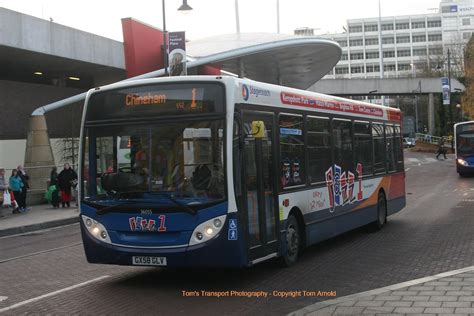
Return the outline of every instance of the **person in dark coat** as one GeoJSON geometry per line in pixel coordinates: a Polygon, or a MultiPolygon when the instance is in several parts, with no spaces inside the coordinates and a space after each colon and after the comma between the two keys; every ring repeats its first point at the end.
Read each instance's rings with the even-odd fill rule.
{"type": "Polygon", "coordinates": [[[447,159],[446,154],[447,151],[446,150],[444,147],[444,139],[445,138],[441,137],[438,142],[438,152],[437,150],[436,160],[442,154],[444,157],[444,159],[447,159]]]}
{"type": "Polygon", "coordinates": [[[50,174],[50,186],[55,185],[57,185],[58,180],[56,179],[58,178],[57,167],[53,167],[50,174]]]}
{"type": "Polygon", "coordinates": [[[52,191],[51,196],[51,202],[54,208],[59,208],[61,200],[60,197],[58,185],[58,178],[57,167],[53,167],[50,174],[50,186],[55,186],[56,188],[56,190],[52,191]]]}
{"type": "Polygon", "coordinates": [[[21,204],[22,204],[24,209],[29,211],[29,207],[28,209],[26,204],[27,196],[27,191],[30,187],[29,186],[29,182],[28,182],[30,178],[22,165],[20,165],[17,167],[18,175],[21,179],[23,183],[23,187],[22,189],[20,199],[22,200],[18,203],[21,204]]]}
{"type": "Polygon", "coordinates": [[[77,180],[77,175],[75,171],[70,167],[69,163],[66,163],[63,170],[59,173],[58,178],[58,183],[57,185],[59,186],[62,205],[63,209],[67,204],[67,207],[70,207],[71,196],[71,192],[72,184],[74,180],[77,180]]]}

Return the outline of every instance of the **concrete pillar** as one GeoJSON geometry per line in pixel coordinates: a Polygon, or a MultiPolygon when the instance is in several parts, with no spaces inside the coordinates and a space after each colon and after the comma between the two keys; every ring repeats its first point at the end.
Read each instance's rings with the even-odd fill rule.
{"type": "Polygon", "coordinates": [[[428,132],[430,135],[434,135],[435,131],[435,117],[434,102],[434,98],[433,93],[429,93],[428,104],[428,132]]]}
{"type": "Polygon", "coordinates": [[[30,119],[26,146],[25,161],[24,165],[26,170],[30,177],[29,185],[31,186],[28,195],[28,202],[31,204],[35,204],[40,203],[47,187],[47,181],[49,180],[51,168],[55,165],[54,158],[47,128],[46,119],[44,115],[39,116],[31,116],[30,119]]]}

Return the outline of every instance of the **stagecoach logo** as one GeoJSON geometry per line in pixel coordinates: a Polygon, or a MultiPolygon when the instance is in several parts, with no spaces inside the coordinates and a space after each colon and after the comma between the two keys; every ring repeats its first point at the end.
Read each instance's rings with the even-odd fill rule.
{"type": "Polygon", "coordinates": [[[242,87],[242,96],[245,102],[246,101],[249,99],[250,95],[255,95],[256,99],[257,98],[260,96],[266,96],[266,97],[270,96],[270,90],[258,88],[259,87],[250,86],[252,85],[248,86],[245,84],[243,84],[242,87]]]}
{"type": "Polygon", "coordinates": [[[328,169],[325,174],[329,197],[330,208],[330,212],[334,212],[336,206],[340,206],[353,203],[363,199],[362,174],[362,164],[358,163],[356,169],[358,186],[356,196],[354,192],[355,183],[356,179],[354,173],[347,171],[342,172],[342,168],[336,164],[328,169]]]}
{"type": "Polygon", "coordinates": [[[160,215],[159,218],[159,225],[157,228],[157,222],[153,219],[146,219],[138,216],[129,218],[129,222],[130,230],[132,231],[153,232],[155,231],[162,232],[166,231],[165,222],[165,215],[160,215]]]}
{"type": "Polygon", "coordinates": [[[243,84],[242,87],[242,96],[245,102],[246,101],[247,101],[249,97],[249,90],[247,86],[248,85],[243,84]]]}

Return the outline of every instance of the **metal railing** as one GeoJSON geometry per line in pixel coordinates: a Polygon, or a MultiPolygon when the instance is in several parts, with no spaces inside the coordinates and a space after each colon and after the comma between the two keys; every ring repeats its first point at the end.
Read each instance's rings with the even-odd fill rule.
{"type": "MultiPolygon", "coordinates": [[[[416,133],[416,141],[418,141],[432,144],[437,145],[441,137],[428,134],[416,133]]],[[[446,141],[446,136],[445,139],[446,141]]]]}

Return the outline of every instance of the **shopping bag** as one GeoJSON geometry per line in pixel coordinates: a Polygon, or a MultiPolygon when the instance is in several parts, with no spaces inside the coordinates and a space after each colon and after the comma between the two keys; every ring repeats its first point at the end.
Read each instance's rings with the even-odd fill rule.
{"type": "Polygon", "coordinates": [[[11,206],[12,203],[11,198],[10,192],[7,190],[6,189],[3,193],[3,204],[1,204],[5,207],[7,207],[11,206]]]}
{"type": "Polygon", "coordinates": [[[45,196],[44,196],[47,201],[50,202],[52,201],[52,196],[53,192],[57,190],[56,185],[51,185],[45,193],[45,196]]]}

